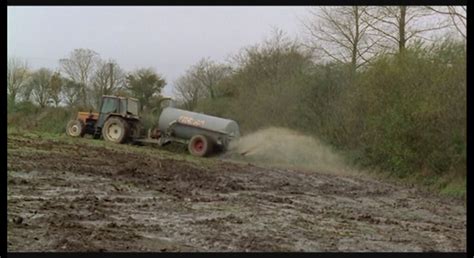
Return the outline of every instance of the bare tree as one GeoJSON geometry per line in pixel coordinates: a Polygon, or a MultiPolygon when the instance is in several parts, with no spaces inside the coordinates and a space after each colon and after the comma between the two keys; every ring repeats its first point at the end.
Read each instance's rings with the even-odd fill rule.
{"type": "Polygon", "coordinates": [[[191,67],[191,68],[188,72],[189,77],[194,81],[193,83],[197,84],[196,87],[200,87],[204,88],[207,92],[209,97],[212,99],[216,97],[216,91],[215,87],[219,82],[231,73],[231,68],[225,65],[216,63],[208,58],[202,58],[198,63],[191,67]]]}
{"type": "Polygon", "coordinates": [[[52,99],[56,107],[58,107],[58,106],[61,101],[61,95],[63,83],[63,79],[62,79],[60,74],[57,70],[51,77],[50,82],[49,96],[51,100],[52,99]]]}
{"type": "Polygon", "coordinates": [[[323,53],[324,55],[337,62],[350,64],[351,72],[355,72],[358,68],[366,64],[375,53],[375,48],[377,41],[370,37],[372,19],[366,15],[366,9],[369,7],[361,6],[343,6],[339,7],[319,7],[315,9],[309,9],[311,15],[309,19],[303,22],[307,32],[310,37],[310,42],[309,46],[312,50],[316,50],[323,53]]]}
{"type": "Polygon", "coordinates": [[[41,68],[33,73],[31,76],[31,82],[30,80],[31,85],[32,93],[33,100],[41,107],[45,107],[47,104],[50,97],[50,89],[51,83],[50,85],[52,73],[49,69],[43,68],[41,68]]]}
{"type": "Polygon", "coordinates": [[[95,51],[88,49],[75,49],[68,58],[60,59],[60,62],[62,69],[69,79],[81,85],[79,95],[80,100],[84,106],[88,105],[87,96],[88,88],[90,84],[90,80],[97,62],[100,60],[98,55],[95,51]]]}
{"type": "Polygon", "coordinates": [[[467,37],[466,31],[467,21],[467,10],[466,6],[454,6],[434,7],[428,6],[427,8],[432,11],[436,13],[444,15],[448,15],[450,20],[452,24],[459,33],[465,40],[467,37]]]}
{"type": "Polygon", "coordinates": [[[102,60],[98,62],[97,68],[92,78],[92,91],[95,102],[96,107],[98,108],[100,104],[102,95],[110,95],[114,94],[116,90],[124,86],[125,80],[125,73],[120,67],[114,60],[110,60],[106,62],[102,60]]]}
{"type": "Polygon", "coordinates": [[[207,97],[213,99],[219,96],[220,92],[217,88],[218,84],[224,79],[231,74],[232,68],[226,65],[217,63],[207,58],[202,58],[194,65],[189,68],[184,75],[178,78],[175,82],[174,92],[175,92],[188,110],[193,110],[196,106],[199,99],[207,97]]]}
{"type": "Polygon", "coordinates": [[[18,58],[8,58],[7,69],[7,90],[9,98],[11,101],[15,102],[19,94],[25,89],[25,85],[27,84],[29,76],[28,66],[27,62],[22,60],[18,58]]]}
{"type": "Polygon", "coordinates": [[[205,89],[198,83],[187,73],[176,80],[174,86],[174,91],[178,98],[180,100],[183,102],[184,106],[187,110],[193,110],[197,107],[198,100],[205,97],[205,89]]]}
{"type": "Polygon", "coordinates": [[[63,78],[63,84],[61,94],[62,92],[62,97],[65,101],[68,106],[74,106],[74,105],[78,104],[80,91],[83,86],[79,83],[75,82],[70,79],[66,78],[63,78]]]}
{"type": "Polygon", "coordinates": [[[386,6],[382,7],[375,7],[366,9],[364,13],[374,21],[367,24],[376,31],[379,36],[384,39],[380,45],[387,49],[391,49],[395,46],[398,47],[398,52],[403,52],[406,48],[409,41],[416,39],[423,39],[427,40],[426,34],[433,31],[448,27],[449,26],[446,22],[437,20],[435,22],[434,12],[427,8],[419,6],[386,6]]]}

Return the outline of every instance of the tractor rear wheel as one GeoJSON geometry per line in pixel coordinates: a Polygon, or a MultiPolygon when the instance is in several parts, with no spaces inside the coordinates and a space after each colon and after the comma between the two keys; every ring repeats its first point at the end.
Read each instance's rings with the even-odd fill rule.
{"type": "Polygon", "coordinates": [[[194,156],[203,157],[210,153],[212,148],[212,144],[210,140],[206,137],[202,135],[196,135],[191,138],[191,139],[188,145],[188,151],[194,156]]]}
{"type": "Polygon", "coordinates": [[[128,123],[123,119],[119,117],[112,117],[108,119],[107,119],[103,126],[102,131],[103,138],[107,141],[108,141],[116,143],[123,143],[127,141],[129,134],[130,131],[128,123]]]}
{"type": "Polygon", "coordinates": [[[66,127],[66,133],[68,136],[75,137],[83,137],[85,133],[85,126],[83,121],[81,120],[72,120],[70,121],[69,121],[66,127]]]}

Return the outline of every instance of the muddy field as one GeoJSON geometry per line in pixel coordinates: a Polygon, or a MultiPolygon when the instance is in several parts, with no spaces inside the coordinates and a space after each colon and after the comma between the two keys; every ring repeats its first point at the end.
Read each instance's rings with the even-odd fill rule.
{"type": "Polygon", "coordinates": [[[213,159],[202,160],[145,147],[125,146],[113,149],[113,145],[85,139],[72,140],[61,138],[56,139],[9,133],[8,141],[8,251],[211,251],[416,251],[466,251],[466,210],[463,200],[434,197],[416,190],[358,177],[260,167],[253,165],[213,159]]]}

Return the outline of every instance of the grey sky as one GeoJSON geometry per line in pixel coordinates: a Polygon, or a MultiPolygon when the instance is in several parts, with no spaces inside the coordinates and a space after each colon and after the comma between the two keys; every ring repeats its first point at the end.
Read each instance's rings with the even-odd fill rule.
{"type": "Polygon", "coordinates": [[[168,85],[163,93],[170,94],[173,81],[189,67],[203,57],[208,57],[217,61],[224,61],[228,55],[236,53],[240,48],[257,43],[270,35],[273,27],[281,28],[293,38],[302,30],[299,18],[306,15],[306,7],[292,7],[288,6],[276,7],[266,6],[256,7],[159,7],[118,6],[75,7],[43,6],[45,7],[8,7],[8,31],[7,40],[8,56],[14,56],[26,59],[32,68],[46,67],[54,69],[59,67],[58,60],[67,56],[74,48],[90,48],[99,53],[103,59],[113,58],[125,69],[129,71],[141,67],[152,67],[166,78],[168,85]]]}

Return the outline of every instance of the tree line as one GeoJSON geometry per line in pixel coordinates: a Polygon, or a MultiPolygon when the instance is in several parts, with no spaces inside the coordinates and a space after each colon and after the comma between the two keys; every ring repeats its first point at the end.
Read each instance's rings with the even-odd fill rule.
{"type": "Polygon", "coordinates": [[[152,102],[160,97],[161,91],[166,84],[164,77],[156,72],[151,68],[140,68],[128,73],[123,70],[115,60],[103,60],[95,51],[88,49],[74,49],[69,56],[59,60],[59,69],[55,71],[47,68],[40,68],[36,70],[30,69],[27,62],[18,58],[12,57],[8,59],[7,68],[7,85],[8,101],[12,105],[19,101],[30,101],[42,107],[52,105],[57,107],[61,104],[71,107],[94,108],[99,108],[102,95],[112,95],[129,96],[137,98],[141,105],[142,109],[152,106],[152,102]]]}
{"type": "Polygon", "coordinates": [[[239,122],[244,134],[264,127],[275,126],[287,127],[319,138],[342,152],[357,165],[384,171],[402,178],[412,178],[441,189],[452,189],[450,185],[466,181],[466,22],[465,7],[436,7],[402,6],[379,7],[363,6],[345,6],[341,7],[319,7],[309,10],[309,16],[302,22],[308,36],[301,40],[292,39],[280,30],[276,30],[269,38],[260,43],[243,48],[227,62],[220,63],[204,58],[188,69],[175,83],[175,92],[184,108],[234,119],[239,122]],[[438,36],[430,37],[435,32],[438,36]]]}
{"type": "MultiPolygon", "coordinates": [[[[445,34],[449,34],[460,40],[466,40],[466,6],[440,6],[436,7],[424,6],[345,6],[343,7],[318,7],[309,9],[309,15],[302,23],[307,36],[304,40],[297,43],[305,53],[311,55],[313,61],[320,63],[331,63],[346,66],[348,73],[354,76],[357,71],[363,69],[379,56],[390,54],[403,53],[409,44],[429,43],[435,40],[427,37],[431,31],[440,31],[445,34]]],[[[175,83],[175,92],[187,109],[193,109],[196,105],[198,99],[208,97],[212,99],[218,94],[214,89],[219,82],[233,73],[233,67],[239,67],[239,62],[232,62],[225,64],[219,64],[207,58],[203,58],[185,72],[175,83]]],[[[233,56],[235,61],[250,51],[251,47],[233,56]]],[[[283,36],[281,31],[275,32],[277,38],[283,36]]]]}

